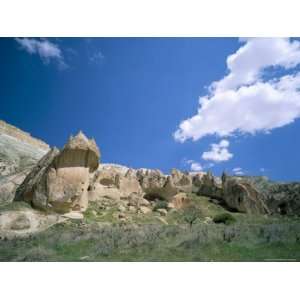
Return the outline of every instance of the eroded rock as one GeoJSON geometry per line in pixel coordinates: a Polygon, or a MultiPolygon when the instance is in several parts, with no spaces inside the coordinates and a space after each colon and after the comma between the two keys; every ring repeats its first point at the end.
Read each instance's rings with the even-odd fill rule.
{"type": "Polygon", "coordinates": [[[48,209],[63,213],[73,210],[78,211],[85,211],[88,205],[88,190],[90,182],[90,174],[97,169],[99,163],[100,153],[94,141],[87,139],[83,133],[79,132],[75,137],[71,137],[65,147],[60,151],[55,148],[50,151],[41,159],[37,165],[27,177],[17,191],[15,200],[23,200],[30,203],[35,207],[42,209],[48,209]]]}

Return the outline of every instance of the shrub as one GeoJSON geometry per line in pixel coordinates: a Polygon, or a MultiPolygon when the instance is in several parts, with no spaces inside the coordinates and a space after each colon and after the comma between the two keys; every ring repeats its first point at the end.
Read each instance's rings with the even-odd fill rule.
{"type": "Polygon", "coordinates": [[[168,202],[164,200],[158,200],[155,205],[154,207],[154,211],[158,209],[167,209],[168,207],[168,202]]]}
{"type": "Polygon", "coordinates": [[[195,206],[189,206],[183,209],[183,218],[190,226],[191,228],[194,223],[195,223],[198,218],[202,216],[202,213],[200,209],[195,206]]]}
{"type": "Polygon", "coordinates": [[[213,219],[213,222],[219,224],[217,223],[222,223],[228,225],[233,223],[237,221],[236,220],[231,214],[227,213],[217,214],[213,219]]]}

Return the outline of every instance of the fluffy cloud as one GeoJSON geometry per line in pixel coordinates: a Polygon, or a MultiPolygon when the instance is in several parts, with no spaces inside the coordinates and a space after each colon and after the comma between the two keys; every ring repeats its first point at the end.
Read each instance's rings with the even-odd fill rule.
{"type": "Polygon", "coordinates": [[[203,166],[199,163],[195,161],[189,161],[190,165],[190,167],[191,171],[198,172],[203,171],[203,166]]]}
{"type": "Polygon", "coordinates": [[[58,67],[64,68],[67,66],[65,62],[63,57],[62,52],[58,45],[53,43],[46,39],[24,38],[15,38],[16,42],[20,45],[22,49],[26,51],[30,54],[37,54],[42,59],[43,63],[47,64],[52,60],[53,60],[58,63],[58,67]]]}
{"type": "Polygon", "coordinates": [[[300,42],[282,38],[252,38],[243,40],[244,45],[235,53],[227,57],[227,66],[230,73],[222,79],[212,83],[209,87],[209,94],[200,98],[199,102],[200,106],[196,115],[180,123],[179,128],[174,134],[175,139],[182,142],[188,139],[197,140],[209,135],[216,135],[222,137],[238,134],[264,132],[268,132],[273,129],[281,127],[291,123],[300,116],[300,74],[293,70],[300,62],[300,42]],[[268,74],[268,68],[274,67],[293,72],[289,75],[274,77],[265,80],[264,75],[268,74]]]}
{"type": "Polygon", "coordinates": [[[203,153],[202,155],[202,159],[205,160],[209,160],[214,162],[218,162],[227,161],[233,157],[233,154],[228,151],[229,143],[229,141],[227,140],[222,140],[217,144],[211,144],[211,150],[203,153]]]}
{"type": "Polygon", "coordinates": [[[244,175],[244,171],[241,169],[243,168],[237,167],[232,170],[235,175],[244,175]]]}
{"type": "Polygon", "coordinates": [[[189,166],[190,170],[193,172],[204,172],[205,170],[210,168],[214,166],[214,164],[210,162],[208,163],[201,163],[194,160],[188,160],[184,159],[183,162],[184,164],[189,166]]]}

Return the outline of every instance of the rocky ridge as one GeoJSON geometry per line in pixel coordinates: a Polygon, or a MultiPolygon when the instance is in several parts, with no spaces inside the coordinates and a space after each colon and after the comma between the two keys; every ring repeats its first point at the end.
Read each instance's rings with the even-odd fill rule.
{"type": "MultiPolygon", "coordinates": [[[[23,222],[21,212],[16,213],[27,231],[36,230],[43,216],[55,216],[50,220],[61,220],[61,217],[79,219],[83,218],[82,213],[86,211],[90,204],[95,203],[99,208],[117,207],[117,218],[126,221],[128,212],[145,215],[159,213],[161,222],[166,222],[164,218],[172,210],[182,210],[192,205],[191,195],[205,196],[212,202],[224,207],[227,211],[249,214],[276,214],[299,215],[300,209],[299,184],[279,184],[271,183],[267,180],[258,180],[251,178],[229,176],[223,173],[222,178],[215,177],[209,172],[184,172],[174,169],[168,174],[163,174],[160,170],[140,169],[134,169],[114,164],[100,164],[100,152],[96,143],[93,139],[89,139],[81,132],[69,139],[63,149],[51,148],[46,144],[11,126],[6,125],[4,130],[0,131],[0,204],[12,202],[21,203],[28,203],[34,209],[31,214],[26,209],[23,222]],[[29,221],[25,221],[29,215],[29,221]]],[[[6,213],[0,216],[0,231],[2,226],[7,231],[10,225],[15,223],[13,213],[6,213]]]]}

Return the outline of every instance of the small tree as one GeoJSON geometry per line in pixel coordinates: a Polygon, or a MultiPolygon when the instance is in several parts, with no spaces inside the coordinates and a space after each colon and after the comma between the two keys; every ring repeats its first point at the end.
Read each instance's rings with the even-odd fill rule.
{"type": "Polygon", "coordinates": [[[191,229],[193,225],[196,221],[201,215],[201,213],[200,209],[195,206],[187,206],[183,211],[183,217],[186,223],[187,222],[190,226],[191,229]]]}

